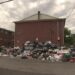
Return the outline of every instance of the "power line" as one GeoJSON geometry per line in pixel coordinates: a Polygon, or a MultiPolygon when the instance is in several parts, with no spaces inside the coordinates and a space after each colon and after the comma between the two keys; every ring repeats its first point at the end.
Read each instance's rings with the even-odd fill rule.
{"type": "Polygon", "coordinates": [[[14,0],[7,0],[9,1],[0,2],[0,4],[3,4],[14,0]]]}
{"type": "Polygon", "coordinates": [[[73,12],[74,10],[73,6],[70,12],[69,12],[67,17],[65,18],[69,18],[73,12]]]}

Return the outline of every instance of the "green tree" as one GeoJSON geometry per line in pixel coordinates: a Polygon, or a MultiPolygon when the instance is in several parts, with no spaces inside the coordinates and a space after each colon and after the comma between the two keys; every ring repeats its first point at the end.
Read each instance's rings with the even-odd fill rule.
{"type": "Polygon", "coordinates": [[[64,31],[64,42],[66,46],[69,46],[74,44],[74,40],[70,30],[67,28],[65,28],[64,31]]]}
{"type": "Polygon", "coordinates": [[[75,47],[75,34],[72,34],[73,39],[73,43],[75,47]]]}

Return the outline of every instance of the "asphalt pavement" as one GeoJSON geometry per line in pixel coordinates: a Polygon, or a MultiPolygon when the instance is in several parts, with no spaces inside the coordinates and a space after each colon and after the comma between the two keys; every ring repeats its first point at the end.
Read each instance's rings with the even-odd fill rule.
{"type": "Polygon", "coordinates": [[[60,63],[54,62],[56,63],[51,63],[47,61],[46,63],[46,61],[32,60],[26,60],[18,58],[3,57],[0,57],[0,75],[75,75],[75,63],[63,62],[58,62],[60,63]]]}

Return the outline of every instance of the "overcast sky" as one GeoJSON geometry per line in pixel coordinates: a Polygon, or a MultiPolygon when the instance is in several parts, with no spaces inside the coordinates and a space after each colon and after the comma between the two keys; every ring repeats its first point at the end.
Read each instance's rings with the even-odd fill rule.
{"type": "MultiPolygon", "coordinates": [[[[0,5],[0,26],[1,28],[5,28],[13,31],[15,30],[15,24],[12,22],[22,20],[24,18],[33,14],[37,13],[38,9],[39,10],[43,13],[53,16],[61,18],[67,18],[65,26],[69,28],[72,32],[73,33],[75,33],[75,0],[13,0],[13,1],[6,3],[0,5]]],[[[0,2],[6,1],[8,0],[0,0],[0,2]]]]}

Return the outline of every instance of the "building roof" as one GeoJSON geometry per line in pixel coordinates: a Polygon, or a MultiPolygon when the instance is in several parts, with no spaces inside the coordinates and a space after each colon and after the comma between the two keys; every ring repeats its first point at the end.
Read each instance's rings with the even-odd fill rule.
{"type": "Polygon", "coordinates": [[[32,15],[23,19],[20,21],[18,22],[21,22],[33,20],[45,20],[50,19],[48,20],[53,19],[60,19],[56,17],[55,17],[45,14],[44,14],[39,11],[38,12],[38,13],[32,15]]]}
{"type": "Polygon", "coordinates": [[[2,29],[4,31],[13,32],[15,32],[4,28],[0,28],[0,32],[2,29]]]}

